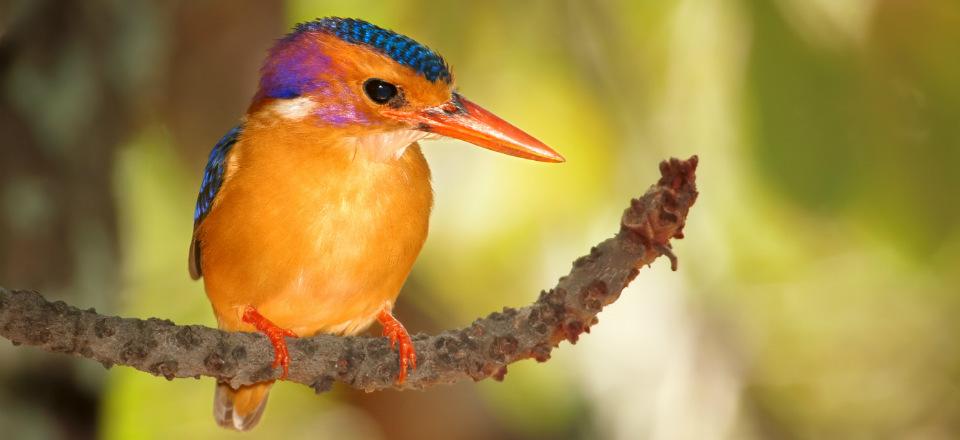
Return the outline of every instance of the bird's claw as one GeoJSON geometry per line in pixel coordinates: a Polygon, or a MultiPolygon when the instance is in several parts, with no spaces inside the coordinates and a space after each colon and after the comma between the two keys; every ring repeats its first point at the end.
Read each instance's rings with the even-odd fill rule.
{"type": "Polygon", "coordinates": [[[298,337],[298,335],[292,331],[278,326],[263,316],[253,306],[247,306],[242,317],[243,321],[252,325],[259,331],[264,333],[270,341],[274,349],[274,360],[271,367],[275,369],[282,366],[283,370],[279,379],[284,381],[287,377],[289,372],[290,357],[285,337],[298,337]]]}
{"type": "Polygon", "coordinates": [[[416,352],[411,337],[402,324],[387,311],[382,311],[378,317],[383,329],[382,335],[389,339],[391,348],[398,350],[399,360],[399,372],[397,378],[397,384],[403,384],[407,376],[408,368],[411,370],[416,368],[416,352]]]}

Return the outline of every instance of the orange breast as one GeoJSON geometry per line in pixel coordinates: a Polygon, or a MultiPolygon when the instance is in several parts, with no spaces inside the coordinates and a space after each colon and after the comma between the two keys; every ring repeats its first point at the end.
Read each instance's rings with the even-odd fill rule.
{"type": "Polygon", "coordinates": [[[276,126],[248,127],[229,159],[226,178],[215,205],[199,227],[205,288],[222,328],[233,330],[254,330],[240,320],[241,309],[250,304],[275,323],[304,336],[319,332],[354,333],[368,326],[382,307],[391,308],[426,238],[432,199],[429,170],[417,144],[410,145],[400,157],[377,161],[348,144],[337,143],[322,132],[310,128],[276,126]]]}

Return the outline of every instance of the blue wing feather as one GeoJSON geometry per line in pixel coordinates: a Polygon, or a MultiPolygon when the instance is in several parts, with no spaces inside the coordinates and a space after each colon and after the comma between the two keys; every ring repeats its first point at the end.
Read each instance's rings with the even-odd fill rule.
{"type": "MultiPolygon", "coordinates": [[[[215,198],[223,183],[227,158],[232,148],[237,142],[242,131],[242,124],[230,130],[227,134],[223,136],[213,148],[208,159],[204,172],[196,204],[194,216],[194,231],[211,209],[215,198]]],[[[190,244],[188,267],[192,278],[197,279],[202,275],[200,243],[195,233],[190,244]]]]}
{"type": "Polygon", "coordinates": [[[225,135],[220,140],[213,148],[209,156],[197,200],[195,209],[194,218],[195,225],[199,223],[211,209],[214,200],[223,182],[225,166],[227,157],[230,151],[238,139],[242,131],[242,126],[237,126],[232,129],[225,135]]]}

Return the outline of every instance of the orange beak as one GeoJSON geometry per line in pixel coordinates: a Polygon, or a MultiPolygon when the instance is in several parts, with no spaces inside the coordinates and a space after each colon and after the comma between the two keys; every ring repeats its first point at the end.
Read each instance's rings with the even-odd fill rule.
{"type": "Polygon", "coordinates": [[[484,148],[517,157],[544,162],[564,162],[565,160],[561,155],[540,141],[481,107],[454,93],[450,101],[440,105],[412,113],[393,110],[387,110],[383,112],[387,116],[413,124],[416,129],[462,140],[484,148]]]}

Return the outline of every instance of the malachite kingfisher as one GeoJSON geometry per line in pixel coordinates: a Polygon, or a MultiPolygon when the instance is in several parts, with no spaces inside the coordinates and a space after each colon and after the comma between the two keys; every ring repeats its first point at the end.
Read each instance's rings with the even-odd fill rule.
{"type": "MultiPolygon", "coordinates": [[[[399,356],[399,383],[417,363],[410,335],[392,314],[395,301],[426,238],[432,202],[431,174],[417,141],[445,136],[518,157],[547,162],[563,162],[563,158],[548,146],[458,94],[448,65],[436,52],[410,38],[357,19],[325,18],[299,24],[268,51],[256,93],[243,119],[214,146],[205,169],[194,215],[194,229],[189,251],[189,271],[194,280],[201,277],[221,330],[264,332],[274,346],[274,368],[280,367],[285,378],[290,363],[285,338],[327,333],[351,336],[378,320],[399,356]]],[[[245,431],[256,425],[263,413],[272,381],[234,389],[218,383],[214,401],[214,416],[220,426],[245,431]]]]}

